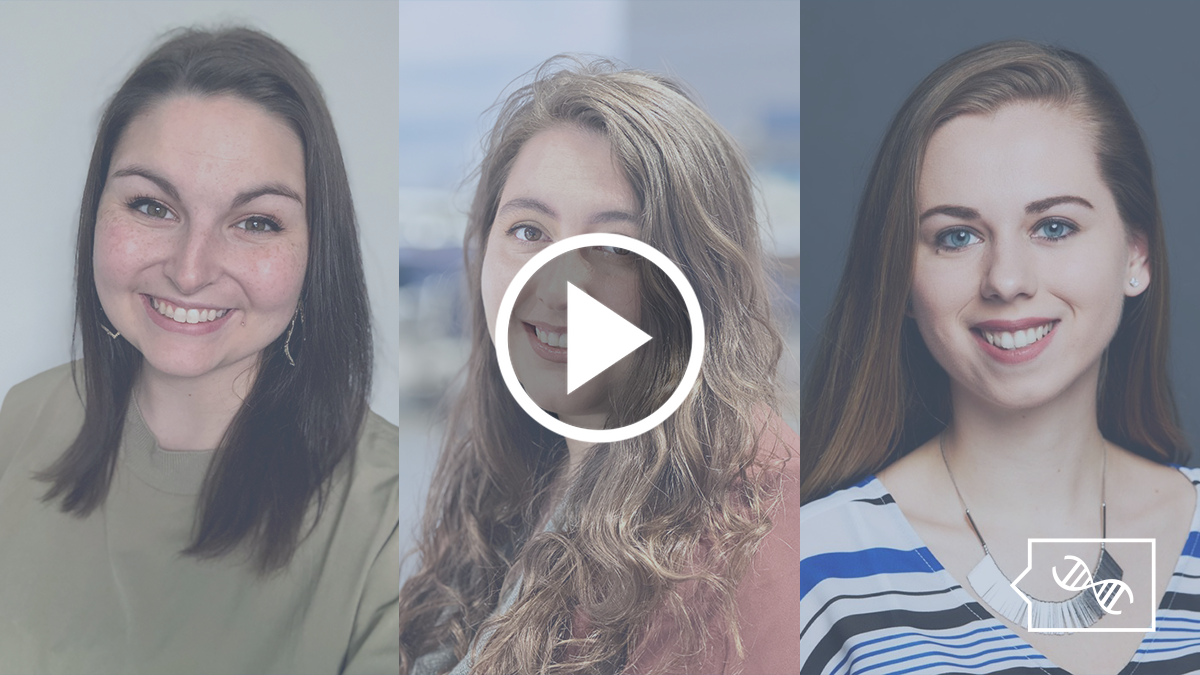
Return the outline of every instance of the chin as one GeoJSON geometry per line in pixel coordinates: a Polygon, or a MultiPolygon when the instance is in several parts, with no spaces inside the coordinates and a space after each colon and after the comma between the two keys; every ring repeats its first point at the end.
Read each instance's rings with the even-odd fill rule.
{"type": "MultiPolygon", "coordinates": [[[[179,378],[195,378],[207,375],[226,366],[230,363],[213,355],[204,353],[180,353],[164,354],[151,351],[142,353],[147,365],[163,375],[179,378]]],[[[249,361],[247,357],[233,362],[249,361]]]]}

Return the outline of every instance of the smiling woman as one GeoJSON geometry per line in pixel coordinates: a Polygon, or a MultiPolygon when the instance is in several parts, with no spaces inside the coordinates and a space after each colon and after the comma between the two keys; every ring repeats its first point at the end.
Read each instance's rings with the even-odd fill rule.
{"type": "Polygon", "coordinates": [[[1200,668],[1196,611],[1200,590],[1200,471],[1177,467],[1187,455],[1167,374],[1168,261],[1149,154],[1129,110],[1109,78],[1089,60],[1072,52],[1025,42],[1002,42],[977,47],[950,60],[927,77],[904,103],[884,138],[863,197],[838,295],[808,380],[803,406],[802,611],[801,657],[805,673],[868,673],[903,665],[906,673],[1191,673],[1200,668]],[[1065,558],[1080,561],[1083,584],[1063,583],[1057,570],[1065,558]],[[1106,590],[1130,588],[1126,605],[1106,590]]]}
{"type": "MultiPolygon", "coordinates": [[[[774,410],[781,339],[773,322],[749,170],[730,137],[672,81],[640,71],[618,71],[609,63],[552,59],[505,102],[488,142],[466,236],[472,352],[429,495],[419,547],[420,567],[401,590],[401,666],[409,673],[795,673],[798,619],[792,599],[798,595],[796,437],[774,410]],[[650,431],[618,442],[591,443],[554,434],[525,413],[501,378],[496,344],[501,301],[520,269],[546,247],[589,233],[619,233],[651,246],[677,265],[697,294],[705,328],[702,374],[677,411],[650,431]]],[[[680,294],[657,266],[613,245],[577,248],[551,260],[518,292],[509,324],[510,353],[519,384],[542,409],[586,429],[615,429],[645,419],[671,396],[690,360],[690,321],[680,294]],[[577,344],[567,327],[568,282],[653,339],[595,380],[567,393],[566,354],[577,344]]]]}
{"type": "Polygon", "coordinates": [[[354,213],[337,137],[319,87],[303,63],[272,37],[247,29],[177,31],[132,71],[103,114],[84,190],[76,256],[76,316],[84,360],[37,376],[11,389],[0,412],[0,575],[0,650],[3,672],[395,672],[397,661],[397,430],[366,407],[371,375],[371,329],[354,213]]]}

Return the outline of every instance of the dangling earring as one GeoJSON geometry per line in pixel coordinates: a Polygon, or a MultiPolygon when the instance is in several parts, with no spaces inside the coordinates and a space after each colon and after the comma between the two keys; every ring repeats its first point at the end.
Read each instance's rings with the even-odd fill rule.
{"type": "Polygon", "coordinates": [[[1140,282],[1138,278],[1134,277],[1132,277],[1129,282],[1131,287],[1136,288],[1140,287],[1140,282]]]}
{"type": "Polygon", "coordinates": [[[283,349],[285,356],[290,365],[294,367],[296,364],[290,352],[290,339],[293,333],[296,321],[298,315],[303,326],[303,310],[298,306],[296,311],[290,324],[285,339],[285,343],[283,349]]]}
{"type": "Polygon", "coordinates": [[[103,320],[99,320],[98,322],[102,329],[109,337],[109,338],[114,340],[121,335],[119,330],[115,332],[109,329],[103,322],[103,320]]]}

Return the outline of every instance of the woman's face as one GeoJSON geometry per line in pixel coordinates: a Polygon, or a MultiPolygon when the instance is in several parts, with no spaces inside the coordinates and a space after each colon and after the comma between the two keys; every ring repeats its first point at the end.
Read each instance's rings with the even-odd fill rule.
{"type": "Polygon", "coordinates": [[[949,374],[956,395],[967,395],[1006,409],[1027,409],[1044,404],[1074,386],[1094,397],[1101,356],[1118,328],[1125,297],[1143,292],[1151,282],[1144,237],[1128,234],[1111,193],[1099,173],[1092,134],[1078,118],[1059,108],[1030,104],[1012,104],[993,115],[965,115],[952,119],[934,133],[926,150],[918,192],[919,221],[912,294],[912,314],[931,353],[949,374]]]}
{"type": "Polygon", "coordinates": [[[305,274],[308,243],[304,157],[300,141],[285,122],[243,99],[225,95],[202,97],[180,94],[155,105],[129,122],[114,151],[98,210],[94,248],[94,279],[107,320],[144,356],[147,367],[173,377],[192,378],[227,369],[235,375],[256,365],[259,352],[286,329],[295,312],[305,274]]]}
{"type": "MultiPolygon", "coordinates": [[[[528,140],[517,155],[500,198],[498,211],[489,233],[482,266],[482,291],[489,331],[494,340],[498,309],[505,291],[520,268],[549,244],[584,233],[611,232],[637,238],[640,207],[629,183],[619,169],[608,141],[599,134],[567,126],[545,129],[528,140]]],[[[599,429],[610,412],[609,395],[625,382],[631,357],[625,358],[567,396],[567,281],[637,326],[641,314],[634,257],[609,248],[585,248],[566,253],[540,269],[519,294],[507,329],[513,368],[526,391],[537,404],[571,425],[599,429]]]]}

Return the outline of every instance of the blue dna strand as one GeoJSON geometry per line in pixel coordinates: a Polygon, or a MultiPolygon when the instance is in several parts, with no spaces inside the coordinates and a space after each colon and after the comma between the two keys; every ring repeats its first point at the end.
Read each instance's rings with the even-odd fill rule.
{"type": "Polygon", "coordinates": [[[1114,609],[1117,602],[1124,594],[1128,594],[1129,602],[1133,603],[1133,593],[1128,584],[1118,578],[1106,578],[1098,580],[1094,580],[1088,566],[1082,560],[1075,556],[1064,556],[1064,560],[1073,560],[1075,564],[1064,578],[1060,578],[1056,567],[1052,568],[1053,577],[1058,585],[1065,590],[1076,592],[1090,590],[1100,607],[1105,613],[1119,615],[1122,611],[1114,609]]]}

